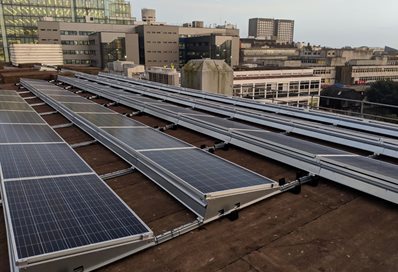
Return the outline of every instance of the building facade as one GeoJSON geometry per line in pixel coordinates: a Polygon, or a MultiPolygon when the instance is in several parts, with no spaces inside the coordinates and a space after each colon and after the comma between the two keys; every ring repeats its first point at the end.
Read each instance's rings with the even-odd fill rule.
{"type": "Polygon", "coordinates": [[[132,24],[130,3],[123,0],[93,0],[89,1],[83,0],[56,0],[52,1],[38,0],[33,1],[29,0],[0,0],[0,29],[1,33],[0,50],[0,61],[9,61],[9,45],[16,43],[38,43],[38,22],[46,17],[50,18],[55,21],[70,22],[90,22],[120,24],[132,24]]]}
{"type": "Polygon", "coordinates": [[[337,81],[344,84],[351,85],[360,85],[367,84],[378,81],[383,80],[387,80],[398,81],[398,65],[374,65],[370,66],[366,65],[362,66],[354,65],[348,65],[337,68],[337,81]]]}
{"type": "Polygon", "coordinates": [[[40,21],[38,24],[38,40],[40,44],[61,44],[64,57],[64,64],[75,65],[90,65],[100,67],[106,67],[106,61],[124,60],[137,61],[137,53],[132,53],[128,54],[125,50],[135,50],[138,46],[138,44],[131,43],[126,47],[124,43],[122,45],[120,39],[126,37],[126,33],[134,33],[136,25],[121,25],[111,24],[89,23],[57,22],[58,21],[40,21]],[[98,34],[98,37],[90,36],[100,32],[108,33],[103,35],[98,34]],[[101,44],[104,47],[108,46],[110,48],[104,48],[105,54],[101,52],[101,44]],[[120,50],[116,55],[116,49],[120,50]],[[108,54],[110,54],[108,59],[108,54]]]}
{"type": "Polygon", "coordinates": [[[261,37],[267,40],[275,40],[279,43],[285,43],[292,44],[294,37],[294,21],[292,20],[279,19],[261,18],[250,18],[249,21],[249,36],[256,37],[261,37]]]}
{"type": "Polygon", "coordinates": [[[233,92],[234,96],[256,100],[262,102],[275,103],[306,106],[305,105],[319,106],[319,98],[315,97],[320,95],[321,87],[321,77],[313,75],[314,71],[311,69],[282,69],[278,70],[272,69],[265,69],[261,70],[257,69],[245,69],[240,71],[238,70],[234,71],[233,92]]]}

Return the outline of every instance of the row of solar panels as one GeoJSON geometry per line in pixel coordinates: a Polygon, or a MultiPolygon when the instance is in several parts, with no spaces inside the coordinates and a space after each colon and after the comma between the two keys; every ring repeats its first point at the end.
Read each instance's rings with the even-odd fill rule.
{"type": "Polygon", "coordinates": [[[1,188],[8,238],[11,270],[60,271],[71,271],[79,267],[89,270],[101,263],[106,263],[106,257],[118,258],[120,248],[127,248],[131,250],[152,244],[154,240],[152,232],[133,212],[58,135],[15,91],[0,91],[0,174],[1,188]],[[93,261],[93,256],[100,259],[93,261]],[[76,257],[69,257],[74,253],[76,257]]]}
{"type": "Polygon", "coordinates": [[[294,119],[298,118],[302,120],[308,120],[325,123],[350,129],[356,129],[387,136],[398,137],[398,125],[361,118],[329,113],[322,111],[305,109],[283,105],[271,104],[266,104],[247,99],[235,97],[227,97],[227,96],[204,91],[167,85],[159,83],[138,80],[115,74],[103,73],[99,73],[99,76],[106,78],[115,79],[137,85],[143,86],[168,92],[181,94],[189,96],[236,106],[250,109],[260,110],[264,112],[275,113],[279,115],[288,116],[294,119]]]}
{"type": "MultiPolygon", "coordinates": [[[[116,113],[107,108],[88,100],[84,102],[70,102],[69,96],[60,100],[56,94],[57,91],[64,92],[61,88],[47,82],[23,80],[22,84],[47,103],[103,144],[112,150],[133,165],[194,212],[205,222],[215,219],[245,205],[248,202],[252,202],[259,198],[263,198],[276,190],[278,184],[273,181],[241,167],[156,130],[138,122],[116,113]],[[241,200],[240,196],[252,193],[257,196],[241,200]]],[[[79,97],[74,94],[73,99],[79,97]]]]}
{"type": "Polygon", "coordinates": [[[251,126],[213,116],[178,106],[169,104],[118,89],[78,79],[59,77],[59,80],[79,88],[125,105],[154,115],[167,120],[233,144],[302,169],[315,174],[394,202],[398,202],[398,169],[396,165],[361,156],[351,153],[284,135],[267,131],[251,126]]]}
{"type": "MultiPolygon", "coordinates": [[[[148,96],[195,108],[222,115],[239,120],[250,122],[292,133],[351,147],[368,151],[377,154],[398,158],[398,141],[395,136],[396,136],[394,125],[388,125],[377,122],[368,121],[364,122],[361,121],[360,126],[364,127],[366,132],[355,130],[356,126],[348,128],[339,127],[340,121],[333,119],[336,123],[328,122],[325,124],[318,122],[326,122],[323,119],[309,121],[304,118],[301,113],[305,116],[309,114],[303,110],[284,106],[287,112],[293,112],[291,115],[285,116],[285,111],[280,111],[273,113],[267,112],[257,109],[245,108],[243,102],[238,106],[233,104],[235,99],[219,95],[205,93],[196,91],[194,92],[189,92],[184,89],[173,87],[162,87],[158,85],[143,81],[138,81],[115,75],[101,74],[101,77],[78,73],[77,77],[88,79],[135,92],[140,91],[148,96]],[[294,114],[297,110],[301,114],[294,114]],[[215,97],[224,99],[211,99],[215,97]]],[[[329,118],[336,118],[333,115],[329,118]]],[[[252,101],[247,102],[252,105],[252,101]]],[[[279,110],[282,106],[277,106],[279,110]]]]}

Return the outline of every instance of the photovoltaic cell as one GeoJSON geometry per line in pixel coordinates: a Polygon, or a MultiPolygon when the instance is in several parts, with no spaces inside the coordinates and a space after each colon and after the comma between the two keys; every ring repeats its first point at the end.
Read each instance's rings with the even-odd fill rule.
{"type": "Polygon", "coordinates": [[[25,102],[25,100],[19,96],[7,95],[1,95],[1,92],[0,95],[0,101],[3,102],[25,102]]]}
{"type": "Polygon", "coordinates": [[[337,149],[325,146],[315,143],[280,134],[270,132],[258,131],[244,131],[242,133],[260,138],[261,139],[267,140],[283,145],[288,146],[295,149],[306,152],[314,156],[322,154],[332,154],[337,155],[350,154],[350,153],[337,149]]]}
{"type": "Polygon", "coordinates": [[[137,150],[144,149],[172,148],[186,147],[190,147],[190,145],[176,139],[172,138],[167,135],[162,134],[162,133],[150,128],[104,128],[104,130],[116,138],[137,150]]]}
{"type": "Polygon", "coordinates": [[[3,123],[45,123],[39,116],[36,112],[22,112],[14,111],[16,112],[8,111],[0,111],[0,124],[3,123]]]}
{"type": "Polygon", "coordinates": [[[86,101],[87,103],[88,104],[69,103],[63,103],[64,106],[75,112],[110,112],[112,113],[113,111],[103,106],[96,104],[92,102],[92,103],[86,101]]]}
{"type": "Polygon", "coordinates": [[[254,130],[259,128],[248,125],[243,124],[238,122],[226,119],[223,119],[219,117],[207,115],[194,115],[196,116],[191,116],[191,118],[217,125],[226,129],[234,129],[232,128],[239,129],[250,129],[254,130]]]}
{"type": "Polygon", "coordinates": [[[186,149],[184,150],[147,151],[141,153],[154,162],[161,166],[185,181],[192,186],[204,194],[208,193],[259,185],[270,184],[274,182],[238,166],[198,149],[186,149]]]}
{"type": "Polygon", "coordinates": [[[0,110],[12,110],[19,111],[17,110],[24,111],[33,111],[28,104],[24,103],[6,102],[0,102],[0,110]]]}
{"type": "Polygon", "coordinates": [[[63,102],[82,103],[88,103],[91,102],[87,99],[83,97],[77,96],[67,96],[61,95],[63,96],[52,95],[51,98],[59,102],[63,102]]]}
{"type": "Polygon", "coordinates": [[[147,228],[117,197],[96,175],[79,176],[39,179],[6,182],[5,187],[13,228],[18,258],[25,258],[73,248],[141,234],[149,232],[147,228]]]}
{"type": "Polygon", "coordinates": [[[9,95],[18,96],[18,93],[16,91],[10,90],[0,90],[0,95],[9,95]]]}
{"type": "Polygon", "coordinates": [[[111,114],[113,113],[107,114],[85,113],[78,114],[95,125],[100,127],[103,126],[144,126],[143,124],[134,120],[119,114],[111,114]]]}
{"type": "Polygon", "coordinates": [[[23,143],[46,142],[63,142],[63,140],[50,128],[46,125],[29,125],[7,124],[0,124],[0,143],[23,143]]]}
{"type": "Polygon", "coordinates": [[[347,157],[331,156],[326,158],[328,160],[332,160],[340,164],[344,167],[357,170],[360,169],[360,171],[370,172],[372,176],[372,174],[384,176],[392,178],[396,181],[398,180],[398,169],[397,165],[380,161],[371,158],[356,156],[358,157],[347,157]]]}
{"type": "Polygon", "coordinates": [[[3,173],[4,179],[11,179],[29,177],[35,177],[57,175],[93,172],[86,164],[82,163],[81,157],[80,159],[67,144],[62,143],[60,144],[30,144],[0,145],[0,161],[3,173]]]}

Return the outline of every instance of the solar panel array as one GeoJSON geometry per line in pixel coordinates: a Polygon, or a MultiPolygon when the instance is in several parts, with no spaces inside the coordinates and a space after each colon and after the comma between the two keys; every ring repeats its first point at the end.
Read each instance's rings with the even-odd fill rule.
{"type": "MultiPolygon", "coordinates": [[[[119,114],[104,114],[98,110],[99,105],[93,102],[87,100],[87,104],[79,104],[56,102],[79,114],[80,117],[90,122],[103,132],[114,139],[139,152],[162,170],[175,175],[178,179],[182,180],[184,184],[203,194],[225,190],[244,188],[253,186],[274,184],[274,181],[258,175],[248,170],[233,164],[213,155],[198,149],[193,146],[136,121],[127,122],[126,117],[119,114]],[[172,164],[165,165],[164,162],[159,160],[160,157],[170,158],[176,156],[172,164]],[[82,109],[79,108],[84,105],[84,113],[81,113],[82,109]],[[198,171],[203,172],[203,175],[197,175],[198,171]],[[230,177],[232,172],[235,178],[230,177]],[[92,113],[86,113],[91,109],[92,113]],[[181,169],[181,171],[174,171],[177,169],[181,169]],[[202,185],[206,182],[206,186],[202,185]]],[[[51,98],[54,94],[56,90],[63,90],[56,86],[48,83],[34,84],[41,92],[51,98]]],[[[152,99],[143,97],[142,105],[149,101],[155,101],[152,99]]],[[[102,107],[106,111],[110,111],[108,108],[102,107]]],[[[111,88],[114,93],[119,91],[111,88]]]]}
{"type": "MultiPolygon", "coordinates": [[[[239,123],[200,112],[192,112],[192,110],[165,103],[166,107],[163,109],[161,103],[154,99],[151,104],[147,99],[141,102],[137,94],[148,95],[157,99],[164,97],[165,100],[179,104],[178,98],[169,99],[170,95],[158,95],[159,91],[130,88],[120,85],[115,81],[103,82],[97,77],[87,76],[81,76],[90,80],[72,79],[61,78],[60,80],[88,91],[128,106],[142,105],[143,111],[159,117],[206,134],[224,141],[229,141],[251,151],[261,154],[321,176],[369,193],[396,203],[398,190],[398,179],[394,173],[398,172],[398,166],[387,162],[365,157],[336,148],[278,133],[267,131],[260,128],[239,123]],[[118,86],[118,88],[103,87],[96,82],[118,86]],[[376,169],[371,172],[367,169],[376,169]],[[127,90],[123,94],[123,89],[127,90]]],[[[184,104],[196,107],[197,103],[192,103],[185,98],[184,104]]],[[[373,145],[380,149],[380,146],[387,147],[376,141],[373,145]]],[[[356,147],[364,144],[359,139],[357,143],[352,140],[356,147]]],[[[217,112],[217,105],[213,105],[212,111],[217,112]]],[[[369,134],[363,137],[369,138],[369,134]]],[[[251,111],[245,108],[246,112],[251,111]]]]}
{"type": "Polygon", "coordinates": [[[17,102],[20,97],[15,91],[0,91],[0,175],[2,190],[3,205],[7,215],[9,230],[9,241],[16,253],[12,265],[16,264],[18,259],[34,257],[41,255],[50,258],[52,253],[64,251],[66,255],[68,250],[79,248],[82,252],[90,250],[91,245],[97,247],[107,246],[115,240],[122,238],[132,241],[144,234],[148,234],[152,238],[152,232],[134,213],[93,171],[77,154],[71,147],[62,140],[25,101],[17,102]]]}

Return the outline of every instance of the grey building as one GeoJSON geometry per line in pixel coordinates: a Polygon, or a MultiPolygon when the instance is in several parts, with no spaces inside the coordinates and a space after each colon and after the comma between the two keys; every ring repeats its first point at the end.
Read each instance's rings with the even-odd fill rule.
{"type": "Polygon", "coordinates": [[[136,27],[136,33],[138,33],[139,39],[139,49],[140,63],[148,67],[156,66],[160,67],[165,66],[170,66],[174,65],[177,66],[179,62],[179,47],[178,43],[179,35],[179,26],[153,25],[141,25],[136,27]]]}
{"type": "Polygon", "coordinates": [[[279,43],[292,43],[294,38],[294,21],[292,20],[279,19],[261,18],[250,18],[249,21],[249,36],[256,37],[261,37],[267,40],[275,40],[279,43]]]}
{"type": "Polygon", "coordinates": [[[196,59],[202,59],[207,58],[224,60],[227,64],[231,66],[235,66],[239,65],[239,45],[240,43],[239,36],[233,36],[218,34],[211,34],[209,35],[180,38],[180,65],[181,67],[186,64],[189,60],[196,59]]]}
{"type": "MultiPolygon", "coordinates": [[[[10,44],[17,43],[38,43],[38,27],[37,22],[46,17],[50,18],[55,21],[70,22],[87,22],[121,24],[130,24],[134,21],[131,16],[131,9],[129,1],[119,0],[109,0],[75,1],[65,0],[43,1],[29,1],[1,0],[0,3],[0,61],[9,61],[8,48],[10,44]]],[[[80,29],[76,28],[72,30],[78,31],[80,29]]]]}
{"type": "MultiPolygon", "coordinates": [[[[83,65],[91,65],[101,67],[106,66],[101,61],[106,59],[101,52],[101,44],[105,47],[104,43],[113,43],[109,46],[117,46],[117,38],[125,38],[126,34],[124,33],[134,33],[136,25],[119,25],[111,24],[89,23],[75,23],[67,22],[45,21],[40,21],[38,24],[38,41],[42,44],[61,44],[62,46],[64,58],[64,64],[83,65]],[[107,33],[96,37],[90,37],[91,34],[101,32],[107,33]],[[114,37],[114,43],[111,37],[114,37]]],[[[123,59],[111,59],[114,60],[138,60],[137,56],[131,53],[126,52],[122,55],[123,59]],[[127,55],[127,58],[123,58],[127,55]]],[[[131,42],[127,48],[125,45],[122,46],[133,52],[139,45],[132,45],[131,42]],[[133,48],[130,48],[131,44],[133,48]]]]}

